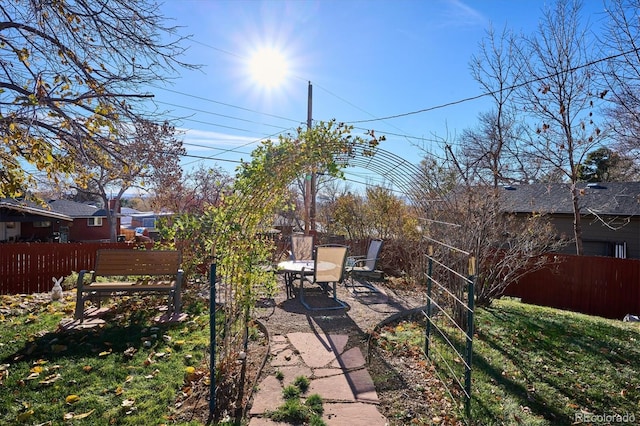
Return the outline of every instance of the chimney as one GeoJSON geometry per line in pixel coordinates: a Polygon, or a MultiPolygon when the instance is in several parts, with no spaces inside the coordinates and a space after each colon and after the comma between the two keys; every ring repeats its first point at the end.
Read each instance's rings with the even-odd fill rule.
{"type": "MultiPolygon", "coordinates": [[[[110,199],[109,202],[109,211],[113,211],[115,208],[116,203],[116,199],[110,199]]],[[[118,203],[118,207],[117,212],[120,213],[121,211],[121,205],[122,204],[118,203]]]]}

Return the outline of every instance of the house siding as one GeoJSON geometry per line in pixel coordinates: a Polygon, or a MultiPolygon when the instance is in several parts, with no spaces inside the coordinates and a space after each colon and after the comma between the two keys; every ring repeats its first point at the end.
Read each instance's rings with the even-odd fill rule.
{"type": "Polygon", "coordinates": [[[88,226],[88,218],[75,218],[72,225],[69,229],[69,241],[80,242],[98,241],[109,240],[110,236],[108,224],[106,218],[103,218],[101,226],[88,226]]]}
{"type": "MultiPolygon", "coordinates": [[[[592,215],[588,215],[581,218],[584,254],[588,256],[614,256],[614,243],[626,242],[626,258],[640,259],[640,218],[636,217],[627,218],[617,217],[603,217],[599,219],[592,215]]],[[[571,243],[563,248],[559,253],[576,254],[573,225],[573,216],[568,215],[560,217],[555,216],[550,219],[556,229],[559,236],[569,239],[571,243]]]]}
{"type": "MultiPolygon", "coordinates": [[[[640,182],[609,182],[598,184],[589,184],[581,181],[576,186],[581,215],[583,254],[593,256],[615,256],[615,244],[626,243],[626,258],[640,259],[640,182]]],[[[511,212],[525,217],[535,212],[544,214],[556,228],[558,237],[562,237],[570,241],[559,253],[576,254],[573,224],[573,205],[569,184],[538,183],[534,184],[505,187],[501,194],[504,212],[511,212]]]]}
{"type": "MultiPolygon", "coordinates": [[[[48,227],[34,227],[34,222],[21,222],[21,238],[30,241],[35,241],[46,242],[52,240],[53,234],[57,229],[55,221],[50,221],[51,225],[48,227]]],[[[42,218],[42,221],[47,221],[47,218],[42,218]]]]}

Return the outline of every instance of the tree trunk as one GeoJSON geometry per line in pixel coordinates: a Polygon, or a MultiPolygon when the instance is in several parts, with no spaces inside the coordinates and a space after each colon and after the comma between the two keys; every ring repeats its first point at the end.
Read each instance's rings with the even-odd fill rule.
{"type": "Polygon", "coordinates": [[[574,182],[571,186],[572,203],[574,218],[573,224],[574,230],[574,235],[576,250],[576,255],[584,255],[582,236],[581,219],[580,213],[579,196],[578,188],[577,190],[576,186],[574,182]]]}

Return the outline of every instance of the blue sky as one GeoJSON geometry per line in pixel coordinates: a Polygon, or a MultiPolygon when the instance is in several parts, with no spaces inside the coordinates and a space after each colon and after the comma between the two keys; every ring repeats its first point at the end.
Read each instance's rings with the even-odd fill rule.
{"type": "MultiPolygon", "coordinates": [[[[438,138],[455,138],[463,129],[475,126],[478,114],[491,108],[485,98],[416,114],[412,112],[457,102],[482,93],[469,71],[469,61],[491,25],[500,31],[506,24],[510,29],[530,34],[537,28],[545,2],[540,0],[433,0],[365,1],[345,0],[285,1],[167,0],[160,10],[183,35],[193,35],[185,61],[203,66],[199,71],[181,70],[179,76],[165,87],[151,89],[159,108],[168,110],[168,117],[184,117],[180,124],[188,154],[209,159],[186,157],[182,163],[188,168],[201,163],[208,167],[220,166],[232,172],[240,159],[248,160],[250,151],[264,138],[288,132],[307,122],[307,82],[313,85],[313,121],[334,119],[356,125],[355,134],[363,135],[366,128],[387,136],[382,148],[417,164],[427,151],[438,150],[432,141],[438,138]],[[256,50],[266,46],[281,52],[287,59],[290,71],[282,85],[271,89],[257,83],[249,71],[248,60],[256,50]],[[404,114],[401,118],[379,119],[404,114]]],[[[347,178],[357,182],[380,182],[381,177],[362,170],[347,172],[347,178]]],[[[594,0],[583,11],[593,23],[602,19],[602,3],[594,0]]]]}

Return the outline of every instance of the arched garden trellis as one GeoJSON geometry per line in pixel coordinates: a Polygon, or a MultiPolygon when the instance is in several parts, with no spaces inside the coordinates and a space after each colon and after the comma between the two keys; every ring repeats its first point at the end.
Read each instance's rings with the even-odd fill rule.
{"type": "Polygon", "coordinates": [[[211,371],[212,395],[210,408],[213,418],[228,415],[238,418],[242,413],[242,386],[226,386],[225,381],[238,380],[237,361],[246,350],[251,310],[258,298],[271,296],[276,288],[276,278],[268,267],[274,243],[268,238],[259,237],[270,227],[273,215],[287,203],[288,187],[299,175],[311,172],[320,172],[333,176],[340,176],[345,167],[361,167],[379,174],[391,185],[414,204],[419,205],[423,192],[416,177],[420,171],[418,167],[379,147],[379,141],[372,132],[363,137],[353,137],[349,126],[332,121],[305,130],[299,129],[296,136],[282,136],[276,141],[266,141],[253,152],[251,161],[240,166],[232,191],[225,196],[221,204],[196,217],[186,215],[175,217],[169,236],[183,251],[183,255],[192,265],[212,264],[211,279],[213,293],[211,298],[212,332],[211,371]]]}
{"type": "MultiPolygon", "coordinates": [[[[268,269],[274,247],[271,238],[260,238],[271,226],[274,215],[289,203],[289,185],[299,176],[315,172],[339,177],[347,167],[360,167],[381,175],[390,188],[401,194],[424,224],[420,242],[436,240],[471,254],[477,259],[478,272],[474,281],[476,301],[491,300],[493,290],[498,291],[524,269],[529,270],[539,253],[550,246],[550,227],[535,216],[521,223],[502,212],[498,201],[499,191],[489,191],[485,188],[457,187],[453,176],[434,163],[433,168],[419,167],[380,147],[379,142],[372,131],[365,137],[353,137],[349,126],[331,121],[305,130],[299,129],[296,136],[282,136],[276,141],[265,141],[253,152],[251,161],[241,165],[232,189],[220,203],[197,217],[183,216],[175,218],[169,239],[175,241],[191,265],[215,265],[211,275],[212,290],[217,290],[217,297],[211,297],[212,329],[212,384],[211,413],[215,416],[228,415],[240,419],[243,407],[243,377],[237,378],[238,363],[246,349],[252,310],[258,298],[271,296],[277,287],[275,275],[268,269]],[[487,248],[504,246],[504,235],[514,236],[509,241],[508,256],[494,256],[495,251],[487,248]],[[432,190],[440,185],[451,190],[444,195],[432,190]],[[455,225],[457,232],[438,227],[455,225]],[[236,382],[226,387],[223,378],[228,382],[235,378],[236,382]]],[[[439,252],[443,264],[452,264],[450,249],[439,252]]],[[[473,320],[467,320],[466,325],[472,327],[473,320]]],[[[418,272],[423,271],[422,265],[417,265],[418,272]]]]}

